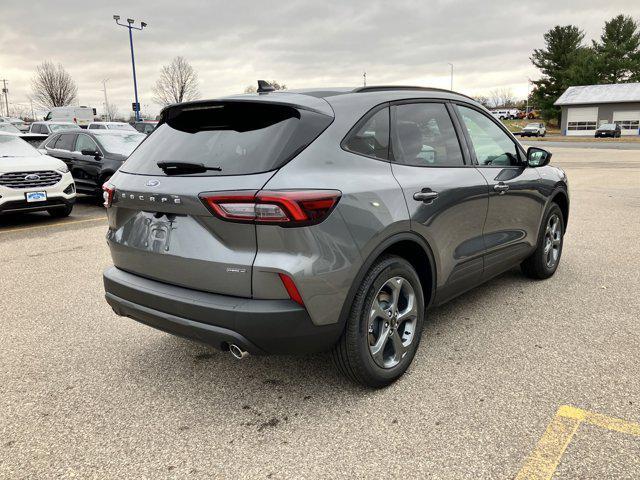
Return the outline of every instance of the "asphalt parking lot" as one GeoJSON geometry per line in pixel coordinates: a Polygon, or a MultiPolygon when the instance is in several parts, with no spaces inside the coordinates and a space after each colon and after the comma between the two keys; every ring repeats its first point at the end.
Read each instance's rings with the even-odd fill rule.
{"type": "Polygon", "coordinates": [[[202,345],[168,335],[114,315],[103,299],[101,272],[111,262],[104,239],[106,221],[100,208],[84,199],[69,219],[52,221],[44,213],[0,220],[0,318],[2,322],[0,361],[0,478],[368,478],[629,478],[640,478],[640,151],[553,147],[552,163],[565,167],[570,179],[572,210],[560,269],[552,279],[535,283],[514,270],[430,313],[415,363],[401,380],[381,392],[359,388],[336,375],[326,355],[303,357],[253,357],[240,361],[202,345]]]}

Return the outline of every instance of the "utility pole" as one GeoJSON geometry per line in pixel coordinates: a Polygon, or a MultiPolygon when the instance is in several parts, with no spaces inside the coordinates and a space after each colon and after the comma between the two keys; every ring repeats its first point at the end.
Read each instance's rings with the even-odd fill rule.
{"type": "Polygon", "coordinates": [[[33,102],[31,98],[29,98],[31,110],[31,118],[34,122],[36,120],[33,107],[33,102]]]}
{"type": "Polygon", "coordinates": [[[453,80],[454,70],[454,66],[452,63],[448,63],[449,66],[450,64],[450,90],[454,91],[453,90],[453,80]]]}
{"type": "Polygon", "coordinates": [[[113,15],[113,19],[114,19],[117,25],[122,26],[128,28],[129,32],[130,47],[131,51],[131,56],[133,76],[134,90],[134,96],[135,100],[134,107],[136,121],[140,121],[140,107],[138,99],[137,83],[135,65],[134,49],[133,44],[132,30],[143,30],[148,24],[144,22],[140,22],[140,27],[133,26],[135,20],[130,18],[127,19],[127,24],[119,23],[120,15],[113,15]]]}
{"type": "Polygon", "coordinates": [[[363,75],[363,86],[367,87],[366,86],[366,72],[364,72],[363,75]]]}
{"type": "Polygon", "coordinates": [[[9,111],[8,96],[7,81],[9,80],[3,79],[1,80],[3,83],[3,87],[2,94],[3,92],[5,98],[6,116],[9,117],[9,111]]]}
{"type": "Polygon", "coordinates": [[[110,114],[109,106],[107,96],[106,81],[107,83],[108,79],[102,79],[103,89],[105,106],[105,110],[106,116],[107,121],[112,121],[110,114]]]}

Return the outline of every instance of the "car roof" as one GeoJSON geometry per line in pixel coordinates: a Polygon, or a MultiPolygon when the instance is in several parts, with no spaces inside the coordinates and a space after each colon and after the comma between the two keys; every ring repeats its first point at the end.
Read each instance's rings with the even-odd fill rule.
{"type": "Polygon", "coordinates": [[[84,130],[81,132],[93,135],[106,136],[126,136],[133,135],[137,134],[144,135],[137,131],[131,130],[84,130]]]}
{"type": "Polygon", "coordinates": [[[355,106],[366,102],[372,106],[380,103],[405,99],[431,99],[458,100],[479,105],[475,100],[463,94],[449,90],[429,87],[393,85],[382,85],[380,86],[356,87],[327,87],[296,89],[242,94],[205,100],[200,100],[178,104],[169,105],[162,110],[163,118],[170,111],[187,109],[225,101],[257,101],[269,103],[290,105],[299,108],[311,110],[327,115],[334,116],[332,105],[334,101],[339,99],[341,104],[352,100],[355,106]]]}
{"type": "Polygon", "coordinates": [[[109,125],[112,124],[119,125],[123,125],[128,124],[127,122],[111,121],[106,122],[104,121],[93,121],[89,124],[109,125]]]}

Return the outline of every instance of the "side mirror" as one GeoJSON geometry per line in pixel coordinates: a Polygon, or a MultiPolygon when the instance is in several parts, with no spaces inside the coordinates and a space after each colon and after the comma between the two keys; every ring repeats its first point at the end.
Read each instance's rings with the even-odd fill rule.
{"type": "Polygon", "coordinates": [[[93,157],[97,160],[101,158],[101,155],[99,151],[93,150],[82,150],[81,153],[82,155],[87,156],[95,156],[93,157]]]}
{"type": "Polygon", "coordinates": [[[548,151],[540,148],[534,147],[529,147],[527,151],[527,160],[528,166],[533,167],[541,167],[549,164],[552,154],[548,151]]]}

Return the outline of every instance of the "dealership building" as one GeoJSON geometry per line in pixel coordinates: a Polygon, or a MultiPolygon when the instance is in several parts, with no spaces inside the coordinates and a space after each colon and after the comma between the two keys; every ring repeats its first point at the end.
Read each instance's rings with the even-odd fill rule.
{"type": "Polygon", "coordinates": [[[577,86],[569,87],[554,104],[562,109],[561,120],[561,131],[563,135],[574,136],[593,136],[598,126],[608,123],[615,123],[620,125],[622,135],[640,135],[640,83],[625,83],[619,84],[577,86]]]}

